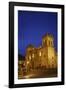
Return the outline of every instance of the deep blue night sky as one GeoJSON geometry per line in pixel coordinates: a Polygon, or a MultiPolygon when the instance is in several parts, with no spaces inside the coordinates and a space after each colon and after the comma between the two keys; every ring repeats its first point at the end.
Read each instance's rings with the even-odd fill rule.
{"type": "Polygon", "coordinates": [[[42,36],[46,34],[47,33],[49,33],[53,35],[54,37],[54,42],[56,50],[57,50],[57,13],[53,12],[42,12],[28,11],[18,11],[18,52],[19,54],[24,56],[25,54],[25,52],[27,45],[31,44],[35,46],[35,47],[39,47],[41,45],[42,41],[42,36]]]}

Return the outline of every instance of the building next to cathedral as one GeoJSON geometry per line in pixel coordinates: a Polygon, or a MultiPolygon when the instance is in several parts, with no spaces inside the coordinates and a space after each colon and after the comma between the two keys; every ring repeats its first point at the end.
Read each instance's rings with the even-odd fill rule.
{"type": "Polygon", "coordinates": [[[28,69],[34,69],[44,67],[45,69],[48,68],[46,69],[51,68],[57,68],[57,53],[54,47],[54,39],[52,35],[48,34],[46,34],[46,35],[42,37],[42,42],[41,46],[40,46],[37,48],[36,48],[32,45],[28,45],[28,46],[26,50],[25,63],[26,69],[30,68],[28,69]]]}

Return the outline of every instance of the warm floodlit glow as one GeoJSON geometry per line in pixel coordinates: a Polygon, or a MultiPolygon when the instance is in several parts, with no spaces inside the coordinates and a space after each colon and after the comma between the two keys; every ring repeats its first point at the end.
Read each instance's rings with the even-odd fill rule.
{"type": "Polygon", "coordinates": [[[27,61],[27,64],[29,64],[29,61],[27,61]]]}
{"type": "Polygon", "coordinates": [[[39,77],[56,77],[57,75],[57,55],[55,50],[52,44],[51,43],[51,39],[53,42],[53,36],[52,39],[50,34],[46,34],[48,35],[45,35],[42,41],[42,42],[46,41],[45,42],[42,46],[38,48],[34,48],[34,47],[29,45],[29,46],[27,47],[31,49],[28,51],[26,51],[26,56],[24,57],[26,57],[22,64],[22,66],[20,65],[19,69],[20,67],[19,72],[19,78],[24,78],[39,77]],[[24,64],[25,61],[25,66],[24,64]],[[48,39],[49,37],[49,41],[48,39]]]}
{"type": "Polygon", "coordinates": [[[41,52],[39,52],[39,56],[41,56],[41,52]]]}
{"type": "Polygon", "coordinates": [[[34,54],[32,54],[32,58],[34,58],[34,54]]]}
{"type": "Polygon", "coordinates": [[[31,56],[29,56],[30,61],[31,60],[31,56]]]}

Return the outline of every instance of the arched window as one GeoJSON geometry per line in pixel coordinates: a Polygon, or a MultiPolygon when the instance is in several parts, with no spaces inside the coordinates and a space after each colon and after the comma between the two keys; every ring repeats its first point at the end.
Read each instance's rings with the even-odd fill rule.
{"type": "Polygon", "coordinates": [[[52,42],[52,47],[53,45],[53,40],[52,42]]]}
{"type": "Polygon", "coordinates": [[[29,56],[29,60],[31,60],[31,56],[29,56]]]}
{"type": "Polygon", "coordinates": [[[52,69],[54,67],[54,63],[52,63],[52,69]]]}
{"type": "Polygon", "coordinates": [[[45,55],[44,56],[45,58],[45,55]]]}
{"type": "Polygon", "coordinates": [[[45,46],[47,45],[46,39],[44,42],[45,46]]]}
{"type": "Polygon", "coordinates": [[[34,58],[34,54],[32,54],[32,58],[34,58]]]}
{"type": "Polygon", "coordinates": [[[52,56],[52,61],[54,59],[52,56]]]}
{"type": "Polygon", "coordinates": [[[41,56],[41,52],[39,52],[39,56],[41,56]]]}
{"type": "Polygon", "coordinates": [[[49,40],[49,46],[53,45],[52,44],[51,40],[50,42],[49,40]]]}

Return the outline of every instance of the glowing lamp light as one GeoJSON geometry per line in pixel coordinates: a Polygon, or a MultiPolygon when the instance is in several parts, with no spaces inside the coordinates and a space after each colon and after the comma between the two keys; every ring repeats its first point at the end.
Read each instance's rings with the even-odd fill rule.
{"type": "Polygon", "coordinates": [[[29,61],[27,61],[27,64],[29,64],[29,61]]]}
{"type": "Polygon", "coordinates": [[[39,52],[39,56],[41,56],[41,52],[39,52]]]}

